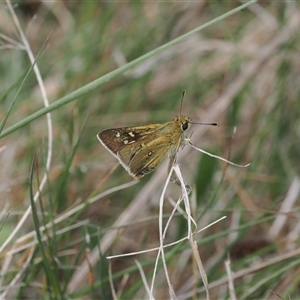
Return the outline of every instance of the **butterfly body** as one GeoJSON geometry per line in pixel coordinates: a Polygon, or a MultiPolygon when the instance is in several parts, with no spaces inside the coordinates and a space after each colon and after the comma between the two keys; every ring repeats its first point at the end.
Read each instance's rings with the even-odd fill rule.
{"type": "Polygon", "coordinates": [[[97,136],[99,140],[106,149],[119,160],[120,164],[124,167],[127,172],[136,179],[138,179],[153,171],[162,160],[167,156],[174,158],[177,152],[185,145],[190,142],[186,135],[186,131],[189,127],[191,123],[191,118],[184,116],[180,116],[166,123],[160,124],[161,123],[119,128],[107,129],[99,133],[97,136]]]}

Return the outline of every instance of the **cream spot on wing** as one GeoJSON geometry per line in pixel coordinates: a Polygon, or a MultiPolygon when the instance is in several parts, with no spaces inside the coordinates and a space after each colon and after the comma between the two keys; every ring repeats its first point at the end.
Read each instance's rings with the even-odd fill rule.
{"type": "Polygon", "coordinates": [[[132,144],[135,143],[135,140],[133,140],[128,143],[128,144],[132,144]]]}
{"type": "Polygon", "coordinates": [[[124,140],[124,144],[128,145],[126,144],[128,144],[128,140],[124,140]]]}
{"type": "Polygon", "coordinates": [[[118,131],[116,134],[117,139],[118,138],[120,137],[120,133],[118,131]]]}
{"type": "Polygon", "coordinates": [[[127,133],[132,137],[136,136],[131,132],[127,133]]]}
{"type": "Polygon", "coordinates": [[[151,151],[150,151],[148,152],[148,156],[150,156],[154,153],[151,151]]]}

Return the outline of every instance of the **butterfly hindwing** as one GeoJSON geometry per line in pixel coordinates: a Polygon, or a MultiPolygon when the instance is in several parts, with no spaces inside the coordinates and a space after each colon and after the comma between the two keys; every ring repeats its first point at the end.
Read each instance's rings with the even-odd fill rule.
{"type": "Polygon", "coordinates": [[[170,147],[166,147],[163,137],[160,137],[155,140],[146,141],[140,144],[133,152],[131,148],[129,152],[127,148],[121,149],[118,154],[120,161],[127,165],[131,172],[135,178],[139,178],[153,171],[162,160],[166,157],[170,150],[170,147]],[[158,140],[161,139],[161,141],[158,140]]]}

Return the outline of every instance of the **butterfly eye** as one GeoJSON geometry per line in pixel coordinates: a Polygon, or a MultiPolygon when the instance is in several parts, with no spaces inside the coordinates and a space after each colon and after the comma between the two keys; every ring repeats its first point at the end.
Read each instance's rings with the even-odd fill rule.
{"type": "Polygon", "coordinates": [[[184,122],[186,123],[183,123],[181,127],[182,127],[182,131],[183,129],[184,131],[188,129],[189,126],[188,122],[184,122]]]}

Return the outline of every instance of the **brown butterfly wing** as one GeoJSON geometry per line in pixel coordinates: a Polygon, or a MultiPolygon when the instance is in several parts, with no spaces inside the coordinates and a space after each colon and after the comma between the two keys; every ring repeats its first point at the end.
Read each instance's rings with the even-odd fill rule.
{"type": "Polygon", "coordinates": [[[178,149],[181,142],[181,135],[182,131],[181,127],[182,121],[177,118],[173,121],[162,124],[151,124],[140,126],[109,129],[100,132],[97,137],[105,148],[114,155],[129,174],[135,178],[140,178],[154,170],[157,166],[170,152],[175,153],[178,149]]]}
{"type": "Polygon", "coordinates": [[[140,151],[142,147],[141,145],[145,143],[151,139],[156,139],[162,124],[149,124],[149,125],[130,127],[117,128],[109,129],[100,132],[97,136],[102,145],[113,155],[119,160],[121,164],[127,171],[131,176],[135,177],[135,173],[131,173],[130,164],[132,160],[136,153],[140,151]]]}
{"type": "Polygon", "coordinates": [[[177,147],[177,145],[170,143],[170,139],[167,135],[163,135],[153,140],[147,141],[139,144],[135,151],[131,151],[132,149],[129,149],[130,151],[126,151],[129,150],[125,148],[118,153],[119,159],[121,161],[130,169],[130,173],[136,178],[140,178],[148,174],[153,171],[162,160],[172,151],[177,147]]]}
{"type": "Polygon", "coordinates": [[[107,129],[99,133],[97,136],[100,141],[104,146],[107,150],[108,149],[115,157],[119,151],[126,146],[134,144],[135,142],[143,140],[151,134],[149,131],[149,126],[152,128],[151,133],[155,132],[162,124],[152,124],[147,126],[143,126],[129,127],[119,128],[107,129]]]}

